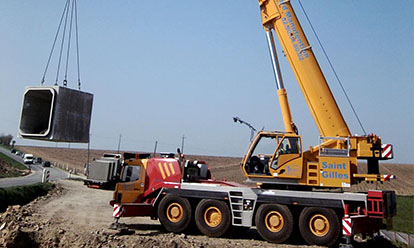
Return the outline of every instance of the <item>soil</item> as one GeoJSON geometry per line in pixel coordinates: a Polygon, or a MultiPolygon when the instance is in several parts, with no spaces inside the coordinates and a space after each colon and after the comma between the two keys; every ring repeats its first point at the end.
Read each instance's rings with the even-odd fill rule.
{"type": "Polygon", "coordinates": [[[0,178],[5,177],[10,177],[23,176],[29,173],[28,172],[27,170],[20,170],[16,168],[9,163],[0,158],[0,178]]]}
{"type": "Polygon", "coordinates": [[[268,243],[262,240],[256,230],[252,229],[244,233],[234,229],[222,238],[209,238],[194,231],[179,234],[167,233],[163,231],[158,221],[145,217],[122,218],[121,222],[126,224],[130,231],[125,233],[111,230],[107,227],[114,221],[112,217],[112,208],[109,204],[109,200],[113,198],[111,191],[91,189],[84,186],[81,181],[63,180],[58,183],[56,188],[47,196],[38,198],[33,202],[24,206],[11,206],[0,217],[0,247],[142,247],[146,248],[161,247],[280,247],[296,247],[304,245],[304,241],[292,241],[288,244],[279,245],[268,243]]]}

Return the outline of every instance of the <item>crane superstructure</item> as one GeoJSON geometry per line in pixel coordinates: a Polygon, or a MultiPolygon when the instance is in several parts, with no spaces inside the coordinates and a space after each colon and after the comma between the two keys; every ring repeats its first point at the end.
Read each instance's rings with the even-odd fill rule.
{"type": "Polygon", "coordinates": [[[272,185],[297,185],[317,187],[347,187],[362,180],[375,181],[386,181],[392,176],[379,174],[379,160],[392,158],[392,146],[388,144],[382,144],[380,138],[376,135],[353,136],[350,131],[330,89],[308,41],[292,7],[290,1],[266,0],[259,0],[260,10],[263,28],[265,29],[272,63],[283,120],[285,132],[261,131],[256,136],[242,162],[242,170],[250,181],[272,185]],[[292,119],[287,95],[279,66],[273,32],[277,35],[285,55],[290,65],[306,101],[320,134],[320,140],[319,145],[302,152],[302,140],[292,119]],[[368,174],[357,174],[357,159],[367,159],[368,174]],[[385,152],[385,148],[390,148],[385,152]]]}
{"type": "Polygon", "coordinates": [[[348,246],[355,234],[372,235],[384,227],[384,219],[388,223],[396,213],[396,199],[394,191],[368,191],[368,193],[356,193],[326,190],[310,190],[319,187],[339,188],[348,187],[360,179],[385,181],[387,177],[378,174],[378,160],[387,158],[382,149],[381,140],[376,135],[360,136],[352,136],[331,92],[309,44],[294,13],[289,1],[259,0],[262,20],[268,39],[285,129],[285,132],[269,131],[258,131],[241,163],[242,170],[251,182],[257,182],[259,187],[252,187],[224,180],[220,181],[214,179],[206,162],[185,160],[178,148],[178,158],[170,157],[153,157],[149,154],[140,154],[124,155],[124,162],[121,175],[110,204],[114,206],[115,228],[124,228],[117,221],[122,217],[148,216],[159,221],[167,231],[180,233],[195,225],[201,233],[211,237],[223,236],[232,226],[247,228],[255,226],[261,237],[269,242],[282,243],[294,234],[293,230],[298,229],[304,240],[311,245],[333,246],[343,236],[348,246]],[[314,118],[321,136],[319,145],[302,152],[302,141],[292,120],[286,92],[279,68],[272,31],[277,34],[314,118]],[[368,159],[368,174],[357,174],[357,159],[368,159]]]}

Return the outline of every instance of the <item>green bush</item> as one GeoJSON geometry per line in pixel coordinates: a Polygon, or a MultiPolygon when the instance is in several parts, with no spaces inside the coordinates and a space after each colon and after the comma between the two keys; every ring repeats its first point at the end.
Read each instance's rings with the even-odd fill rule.
{"type": "Polygon", "coordinates": [[[51,190],[56,186],[51,183],[38,183],[31,185],[0,188],[0,212],[4,212],[8,206],[15,205],[24,205],[30,202],[40,196],[44,196],[51,190]]]}

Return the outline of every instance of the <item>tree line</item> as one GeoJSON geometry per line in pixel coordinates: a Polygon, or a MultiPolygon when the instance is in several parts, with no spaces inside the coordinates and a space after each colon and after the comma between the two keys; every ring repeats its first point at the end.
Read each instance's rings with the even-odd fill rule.
{"type": "Polygon", "coordinates": [[[0,137],[0,144],[6,145],[9,146],[14,144],[13,136],[10,134],[4,135],[6,134],[1,134],[0,137]]]}

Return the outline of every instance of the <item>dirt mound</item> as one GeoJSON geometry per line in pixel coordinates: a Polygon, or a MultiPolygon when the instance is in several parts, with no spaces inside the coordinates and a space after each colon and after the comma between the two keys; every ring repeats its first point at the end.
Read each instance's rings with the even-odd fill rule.
{"type": "Polygon", "coordinates": [[[53,242],[44,242],[48,235],[42,235],[42,231],[55,229],[51,225],[51,223],[45,223],[34,221],[32,220],[36,219],[35,208],[36,204],[52,197],[60,195],[62,192],[62,187],[58,187],[46,196],[40,197],[35,200],[31,203],[24,206],[17,205],[8,207],[6,211],[0,215],[0,247],[43,247],[43,244],[53,244],[53,242]]]}
{"type": "Polygon", "coordinates": [[[28,173],[25,171],[20,170],[14,167],[9,163],[0,158],[0,178],[4,177],[13,176],[13,177],[18,176],[22,176],[28,173]]]}

